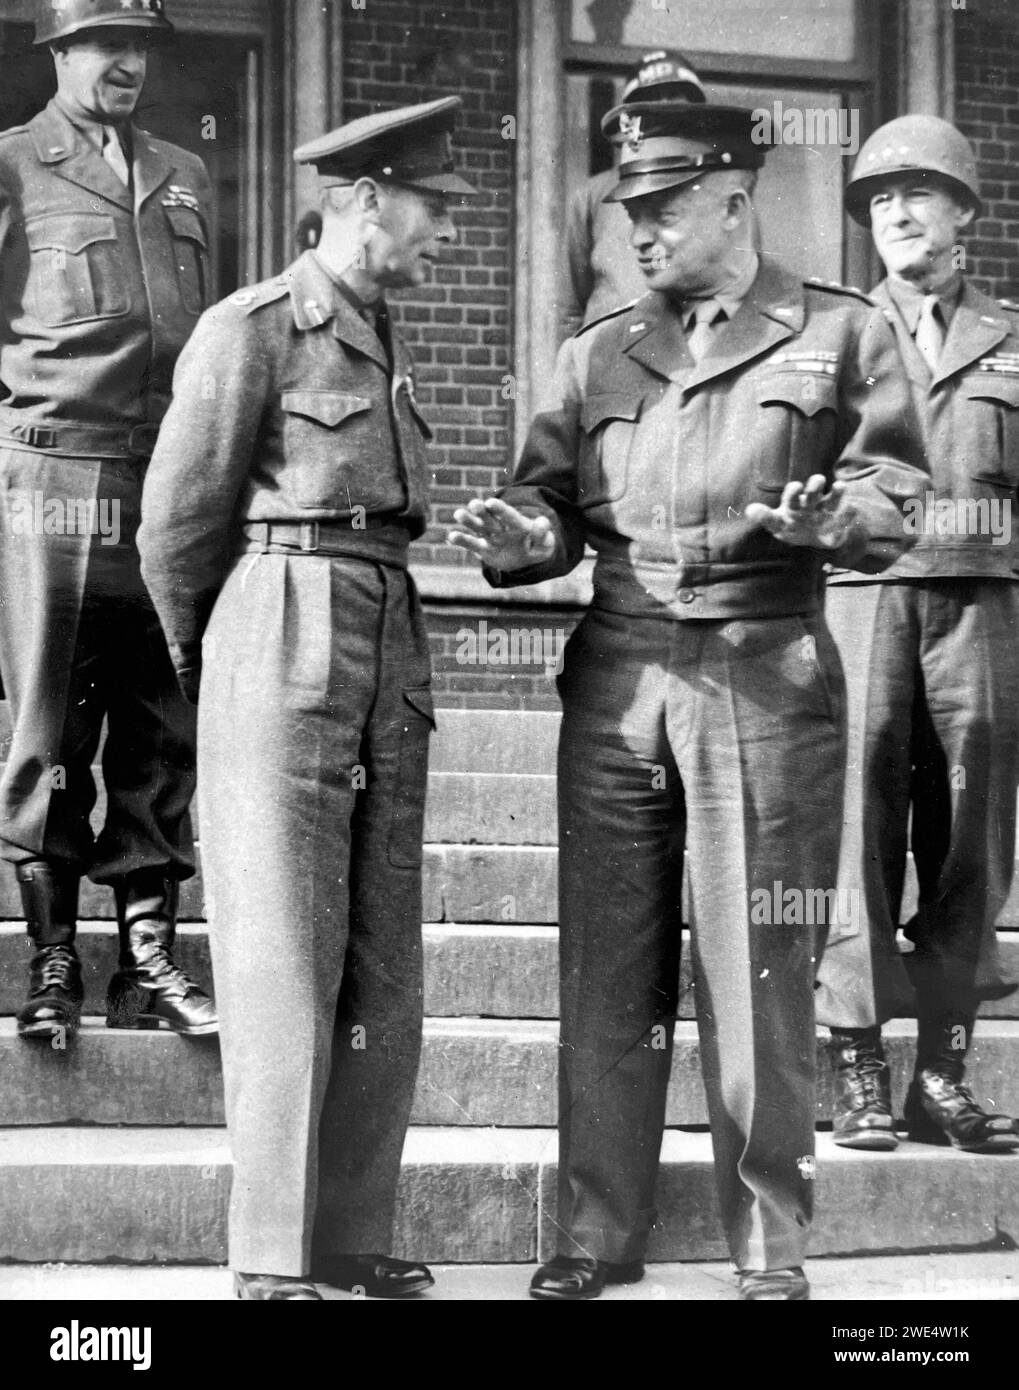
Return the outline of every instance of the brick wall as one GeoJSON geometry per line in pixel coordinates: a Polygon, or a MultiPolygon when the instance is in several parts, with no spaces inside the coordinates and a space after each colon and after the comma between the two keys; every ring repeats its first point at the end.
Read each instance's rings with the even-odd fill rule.
{"type": "Polygon", "coordinates": [[[998,297],[1019,298],[1019,13],[1010,5],[982,0],[968,0],[966,8],[955,11],[956,77],[956,122],[976,147],[985,212],[967,243],[970,273],[979,287],[998,297]]]}
{"type": "Polygon", "coordinates": [[[515,5],[482,0],[365,0],[365,9],[343,8],[345,119],[373,111],[458,93],[464,101],[454,142],[465,177],[482,192],[455,215],[460,242],[426,288],[394,296],[398,319],[415,357],[418,398],[435,431],[433,525],[415,549],[417,559],[458,565],[470,563],[463,553],[443,544],[453,509],[469,497],[492,488],[508,462],[512,402],[502,397],[503,378],[512,370],[512,246],[514,143],[502,137],[503,117],[515,113],[515,5]]]}

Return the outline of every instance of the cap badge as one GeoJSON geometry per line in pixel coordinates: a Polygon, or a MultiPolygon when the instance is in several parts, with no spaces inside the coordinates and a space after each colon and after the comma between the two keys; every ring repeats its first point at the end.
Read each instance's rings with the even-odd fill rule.
{"type": "Polygon", "coordinates": [[[634,153],[638,153],[643,138],[641,127],[641,116],[632,117],[624,111],[620,116],[620,131],[626,143],[634,153]]]}

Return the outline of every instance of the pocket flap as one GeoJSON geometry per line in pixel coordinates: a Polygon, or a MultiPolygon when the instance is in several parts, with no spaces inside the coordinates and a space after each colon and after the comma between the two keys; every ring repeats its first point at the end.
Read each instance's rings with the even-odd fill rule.
{"type": "Polygon", "coordinates": [[[110,216],[75,212],[71,214],[51,215],[40,218],[26,225],[25,230],[29,248],[33,251],[52,249],[78,254],[88,246],[98,242],[117,241],[114,219],[110,216]]]}
{"type": "Polygon", "coordinates": [[[433,730],[436,726],[433,695],[429,686],[403,689],[403,695],[405,700],[417,714],[428,720],[433,730]]]}
{"type": "Polygon", "coordinates": [[[329,391],[303,390],[291,390],[282,392],[281,401],[282,408],[285,412],[304,416],[331,428],[350,416],[370,409],[373,402],[368,398],[329,391]]]}
{"type": "Polygon", "coordinates": [[[592,394],[582,401],[580,421],[585,432],[592,433],[602,424],[611,420],[619,420],[633,422],[639,418],[644,400],[643,396],[617,392],[592,394]]]}
{"type": "Polygon", "coordinates": [[[988,372],[965,378],[962,383],[962,393],[966,398],[986,400],[1013,409],[1019,408],[1019,376],[1015,377],[988,372]]]}
{"type": "Polygon", "coordinates": [[[810,417],[825,409],[837,411],[837,386],[835,380],[826,375],[806,372],[778,373],[762,381],[758,389],[758,400],[760,404],[779,404],[793,407],[803,415],[810,417]]]}
{"type": "Polygon", "coordinates": [[[191,209],[179,206],[164,208],[174,235],[191,239],[199,242],[204,249],[208,246],[204,227],[201,217],[191,209]]]}

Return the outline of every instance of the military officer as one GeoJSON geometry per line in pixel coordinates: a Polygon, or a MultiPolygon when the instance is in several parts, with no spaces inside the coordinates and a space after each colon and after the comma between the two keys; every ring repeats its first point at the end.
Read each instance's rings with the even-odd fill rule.
{"type": "Polygon", "coordinates": [[[906,115],[878,129],[861,150],[847,192],[848,212],[871,232],[888,275],[872,293],[893,326],[905,360],[932,482],[907,524],[918,538],[914,549],[881,575],[863,575],[851,566],[829,579],[826,613],[847,670],[850,749],[840,883],[862,902],[860,931],[833,934],[820,976],[819,1017],[830,1024],[838,1095],[835,1142],[851,1148],[888,1149],[896,1147],[888,1072],[881,1041],[881,1022],[915,1008],[919,1020],[915,1072],[904,1107],[910,1138],[979,1152],[1019,1147],[1015,1121],[984,1109],[962,1079],[979,1002],[1006,996],[1017,986],[1004,976],[996,947],[995,921],[1007,898],[1013,870],[1019,755],[1019,585],[1019,535],[1014,531],[1019,467],[1019,305],[990,300],[961,274],[961,239],[981,208],[973,149],[953,125],[928,115],[906,115]],[[905,929],[915,951],[901,959],[896,944],[909,833],[919,885],[919,908],[905,929]],[[902,961],[908,959],[915,1004],[902,961]]]}
{"type": "MultiPolygon", "coordinates": [[[[571,200],[567,215],[566,236],[568,287],[565,317],[571,331],[640,296],[646,287],[638,264],[629,247],[629,222],[621,206],[605,199],[619,180],[616,168],[603,171],[587,179],[571,200]]],[[[631,72],[623,90],[623,101],[681,100],[704,104],[707,97],[697,74],[683,56],[675,51],[659,50],[647,53],[631,72]]]]}
{"type": "Polygon", "coordinates": [[[687,852],[699,1028],[722,1217],[746,1301],[806,1299],[803,1259],[811,1215],[814,1136],[814,978],[835,884],[844,750],[842,675],[819,605],[821,566],[828,559],[879,571],[906,548],[901,508],[923,484],[912,462],[908,387],[888,323],[859,292],[803,279],[755,251],[751,197],[765,150],[751,139],[751,112],[726,107],[627,104],[606,116],[607,129],[624,147],[614,199],[624,204],[647,287],[644,297],[580,331],[559,353],[557,405],[535,418],[510,487],[457,512],[457,543],[482,557],[495,584],[528,583],[569,572],[589,542],[597,550],[593,604],[566,648],[559,766],[561,1009],[558,1256],[537,1271],[530,1291],[542,1299],[595,1298],[607,1284],[638,1281],[655,1215],[654,1197],[677,1001],[682,855],[687,852]]]}
{"type": "Polygon", "coordinates": [[[447,200],[475,191],[454,172],[450,136],[458,96],[358,119],[296,151],[296,159],[318,168],[323,219],[321,239],[281,276],[234,295],[204,316],[178,366],[174,395],[147,479],[140,541],[145,575],[185,688],[195,696],[202,667],[199,713],[200,818],[234,1173],[230,1215],[230,1260],[240,1298],[317,1299],[311,1278],[391,1298],[419,1292],[434,1282],[425,1267],[390,1258],[394,1202],[419,1055],[422,1015],[421,862],[427,751],[433,716],[427,637],[407,562],[408,543],[426,527],[429,430],[416,404],[412,363],[386,311],[385,292],[421,284],[455,235],[447,200]]]}
{"type": "Polygon", "coordinates": [[[57,95],[29,124],[0,134],[0,525],[0,658],[13,720],[11,747],[0,783],[0,853],[16,869],[34,953],[18,1030],[27,1039],[71,1033],[79,1023],[83,987],[74,943],[80,875],[114,888],[120,937],[120,967],[109,987],[106,1019],[112,1028],[155,1027],[162,1023],[185,1035],[216,1031],[213,1001],[173,963],[177,884],[195,873],[188,807],[194,790],[194,718],[177,687],[159,623],[141,579],[135,539],[145,467],[169,396],[173,363],[206,304],[211,190],[202,161],[143,132],[131,120],[145,80],[149,44],[173,32],[160,0],[38,0],[35,42],[50,45],[56,69],[57,95]],[[89,823],[96,794],[91,768],[104,718],[108,721],[103,763],[108,811],[97,839],[89,823]]]}

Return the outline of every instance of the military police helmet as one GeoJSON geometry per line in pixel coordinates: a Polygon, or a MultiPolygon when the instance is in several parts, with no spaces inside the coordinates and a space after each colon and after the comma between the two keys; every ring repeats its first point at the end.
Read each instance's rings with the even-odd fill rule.
{"type": "Polygon", "coordinates": [[[660,49],[643,55],[638,65],[631,71],[623,90],[623,101],[678,100],[703,103],[708,99],[698,75],[682,55],[675,51],[660,49]]]}
{"type": "Polygon", "coordinates": [[[163,0],[35,0],[35,45],[42,45],[65,39],[80,32],[105,27],[124,27],[146,29],[166,37],[173,33],[173,26],[165,16],[163,0]]]}
{"type": "Polygon", "coordinates": [[[966,138],[950,123],[934,116],[915,114],[897,118],[876,129],[860,150],[846,192],[846,204],[849,214],[863,226],[870,226],[870,201],[888,179],[916,175],[940,183],[964,206],[979,214],[982,207],[974,152],[966,138]]]}

